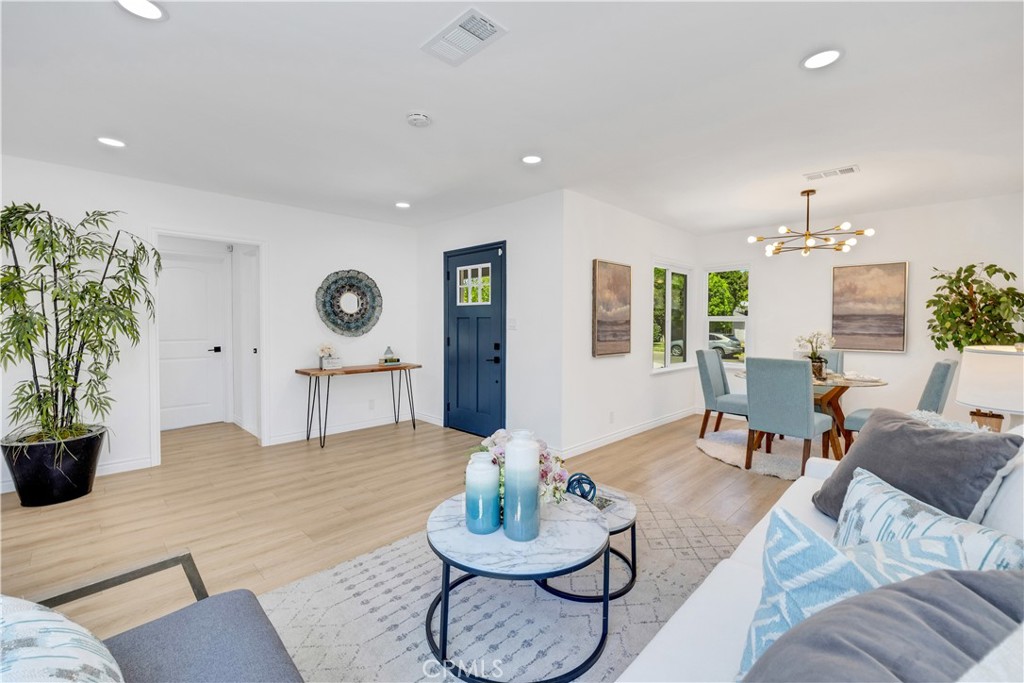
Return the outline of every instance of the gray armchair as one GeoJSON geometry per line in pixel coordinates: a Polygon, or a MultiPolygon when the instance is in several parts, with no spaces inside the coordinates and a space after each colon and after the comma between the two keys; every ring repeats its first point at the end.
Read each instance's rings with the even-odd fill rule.
{"type": "Polygon", "coordinates": [[[40,601],[42,605],[52,608],[175,566],[181,566],[198,601],[177,611],[103,641],[120,667],[126,683],[161,681],[225,683],[230,682],[303,682],[302,677],[254,594],[247,590],[235,590],[209,597],[190,553],[185,553],[40,601]]]}

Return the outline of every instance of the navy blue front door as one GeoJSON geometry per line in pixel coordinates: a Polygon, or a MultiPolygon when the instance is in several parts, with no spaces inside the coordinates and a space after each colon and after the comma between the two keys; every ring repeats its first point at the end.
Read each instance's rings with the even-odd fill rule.
{"type": "Polygon", "coordinates": [[[499,242],[445,253],[445,426],[486,437],[505,425],[505,242],[499,242]]]}

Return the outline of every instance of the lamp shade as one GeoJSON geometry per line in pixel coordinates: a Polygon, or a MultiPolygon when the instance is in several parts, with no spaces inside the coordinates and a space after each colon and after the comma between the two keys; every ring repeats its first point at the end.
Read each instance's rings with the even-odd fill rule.
{"type": "Polygon", "coordinates": [[[959,404],[1001,413],[1024,414],[1024,349],[1019,350],[1012,346],[968,346],[963,349],[963,358],[955,400],[959,404]]]}

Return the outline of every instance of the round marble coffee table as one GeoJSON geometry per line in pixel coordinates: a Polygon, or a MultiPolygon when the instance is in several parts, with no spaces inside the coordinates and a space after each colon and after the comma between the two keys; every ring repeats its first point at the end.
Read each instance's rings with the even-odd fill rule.
{"type": "Polygon", "coordinates": [[[512,580],[538,581],[574,572],[589,565],[603,555],[604,562],[602,632],[596,647],[586,660],[571,670],[539,683],[565,683],[575,679],[594,665],[604,649],[608,634],[610,545],[608,524],[605,515],[592,504],[569,494],[561,504],[548,503],[542,506],[540,534],[534,541],[520,542],[509,540],[502,529],[487,535],[472,534],[465,527],[464,493],[442,502],[430,515],[427,522],[427,538],[429,546],[442,561],[441,589],[427,610],[425,625],[427,640],[432,652],[445,669],[462,680],[474,683],[493,683],[467,670],[448,656],[448,625],[450,593],[454,588],[476,577],[512,580]],[[440,604],[439,638],[435,639],[431,625],[440,604]],[[467,573],[453,581],[449,580],[452,566],[467,573]]]}
{"type": "MultiPolygon", "coordinates": [[[[629,557],[615,547],[610,547],[610,552],[620,558],[625,564],[629,574],[629,579],[623,586],[611,592],[609,598],[613,600],[623,596],[635,586],[637,572],[636,527],[636,508],[626,493],[606,485],[598,485],[593,503],[604,516],[611,536],[631,531],[631,552],[629,557]]],[[[542,579],[535,582],[543,589],[552,594],[565,599],[580,602],[599,602],[603,600],[603,595],[583,595],[564,591],[548,584],[547,579],[542,579]]]]}

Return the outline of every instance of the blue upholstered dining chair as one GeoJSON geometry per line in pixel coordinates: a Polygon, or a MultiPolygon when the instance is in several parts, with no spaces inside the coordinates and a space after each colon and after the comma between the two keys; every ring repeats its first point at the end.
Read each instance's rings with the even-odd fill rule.
{"type": "Polygon", "coordinates": [[[747,416],[747,394],[731,393],[725,369],[720,355],[713,350],[698,350],[696,354],[701,384],[704,396],[705,410],[700,430],[699,438],[704,438],[710,416],[713,411],[719,412],[713,430],[718,431],[724,414],[747,416]]]}
{"type": "Polygon", "coordinates": [[[750,469],[754,450],[761,435],[779,434],[804,439],[801,474],[810,456],[812,440],[820,435],[822,440],[822,456],[827,458],[833,424],[830,415],[814,412],[810,362],[805,360],[746,358],[746,376],[748,396],[748,436],[746,452],[745,469],[750,469]]]}
{"type": "MultiPolygon", "coordinates": [[[[916,409],[938,413],[942,412],[950,392],[958,363],[955,359],[935,362],[916,409]]],[[[844,419],[844,430],[847,443],[852,443],[852,432],[860,432],[874,409],[864,408],[853,412],[844,419]]]]}

